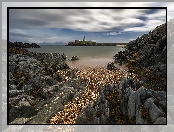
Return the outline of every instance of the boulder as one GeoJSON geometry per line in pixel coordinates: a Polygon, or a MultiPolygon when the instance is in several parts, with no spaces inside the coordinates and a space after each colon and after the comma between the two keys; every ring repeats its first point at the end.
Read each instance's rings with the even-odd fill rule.
{"type": "Polygon", "coordinates": [[[29,118],[37,114],[37,112],[34,107],[30,106],[27,106],[24,105],[20,106],[12,107],[9,111],[9,122],[12,122],[14,119],[19,118],[23,118],[21,117],[25,118],[29,118]]]}
{"type": "Polygon", "coordinates": [[[162,117],[158,117],[154,123],[152,124],[163,124],[163,125],[167,123],[166,118],[162,117]]]}
{"type": "Polygon", "coordinates": [[[142,116],[141,109],[137,109],[139,110],[136,110],[136,124],[148,124],[147,120],[142,118],[142,116]]]}
{"type": "Polygon", "coordinates": [[[79,60],[78,56],[72,56],[71,61],[79,60]]]}
{"type": "Polygon", "coordinates": [[[144,108],[149,112],[149,115],[151,119],[152,123],[154,123],[158,117],[164,116],[164,114],[154,103],[153,104],[154,100],[153,98],[150,98],[146,100],[144,104],[144,108]]]}
{"type": "Polygon", "coordinates": [[[117,69],[119,68],[115,67],[114,62],[110,62],[109,64],[108,62],[107,69],[110,70],[119,70],[117,69]]]}
{"type": "Polygon", "coordinates": [[[128,113],[129,119],[130,119],[135,116],[136,112],[136,106],[135,93],[134,91],[131,91],[128,102],[128,113]]]}

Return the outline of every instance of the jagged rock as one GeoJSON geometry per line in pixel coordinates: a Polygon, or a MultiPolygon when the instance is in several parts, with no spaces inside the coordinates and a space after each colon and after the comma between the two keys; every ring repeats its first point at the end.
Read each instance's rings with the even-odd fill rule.
{"type": "Polygon", "coordinates": [[[60,86],[56,84],[57,85],[54,85],[46,89],[47,91],[52,92],[59,92],[60,90],[60,86]]]}
{"type": "Polygon", "coordinates": [[[141,87],[135,92],[140,95],[137,96],[140,96],[141,101],[143,102],[148,98],[152,97],[152,93],[144,87],[143,86],[141,87]]]}
{"type": "Polygon", "coordinates": [[[15,86],[13,82],[12,85],[9,85],[9,90],[18,90],[16,88],[16,84],[15,86]]]}
{"type": "MultiPolygon", "coordinates": [[[[11,113],[15,112],[16,111],[19,111],[20,107],[28,107],[33,106],[39,109],[43,107],[44,103],[45,102],[50,101],[51,97],[57,92],[60,92],[60,88],[58,84],[57,87],[55,84],[64,80],[64,77],[58,74],[57,72],[58,70],[62,70],[69,69],[69,66],[65,63],[66,59],[66,58],[65,54],[61,55],[58,53],[41,53],[31,52],[25,49],[14,47],[13,47],[9,49],[9,88],[10,86],[9,94],[9,98],[10,96],[9,102],[11,113]],[[14,112],[13,110],[15,107],[15,111],[14,112]],[[29,96],[31,97],[26,97],[29,96]]],[[[68,100],[68,101],[72,98],[75,93],[72,90],[72,93],[67,93],[64,98],[68,100]]],[[[12,116],[15,120],[18,116],[12,116]]],[[[71,73],[76,72],[76,68],[73,72],[71,73]]],[[[20,115],[19,113],[19,117],[20,119],[20,115]]]]}
{"type": "Polygon", "coordinates": [[[136,124],[148,124],[147,120],[142,118],[142,116],[141,109],[137,109],[139,110],[136,110],[136,124]]]}
{"type": "Polygon", "coordinates": [[[164,91],[154,91],[154,95],[158,100],[162,101],[166,100],[166,92],[164,91]]]}
{"type": "Polygon", "coordinates": [[[126,118],[128,115],[128,100],[125,99],[127,98],[123,98],[121,101],[120,106],[123,114],[126,118]]]}
{"type": "Polygon", "coordinates": [[[166,118],[162,117],[158,117],[154,123],[152,124],[166,124],[166,118]]]}
{"type": "Polygon", "coordinates": [[[37,114],[37,112],[34,107],[30,106],[29,106],[21,105],[23,106],[12,107],[9,111],[9,122],[12,122],[14,119],[24,117],[25,118],[29,118],[37,114]]]}
{"type": "Polygon", "coordinates": [[[33,85],[24,85],[22,89],[26,91],[29,91],[35,89],[31,86],[33,85]]]}
{"type": "Polygon", "coordinates": [[[94,114],[95,116],[96,111],[91,107],[91,103],[89,104],[83,108],[81,112],[77,118],[76,120],[76,124],[96,124],[94,114]]]}
{"type": "Polygon", "coordinates": [[[30,106],[30,103],[28,101],[22,100],[23,101],[19,101],[19,106],[30,106]]]}
{"type": "Polygon", "coordinates": [[[11,124],[25,124],[26,122],[30,120],[30,118],[16,118],[15,120],[10,123],[11,124]]]}
{"type": "Polygon", "coordinates": [[[10,90],[9,93],[9,97],[12,97],[17,96],[24,93],[24,90],[10,90]]]}
{"type": "Polygon", "coordinates": [[[52,77],[48,76],[47,75],[45,79],[46,83],[50,86],[54,86],[52,85],[56,84],[56,82],[52,77]]]}
{"type": "Polygon", "coordinates": [[[132,72],[138,75],[144,83],[145,84],[151,85],[154,89],[158,89],[158,87],[165,89],[166,85],[166,71],[167,73],[166,67],[167,59],[166,52],[167,54],[166,28],[166,24],[163,24],[157,27],[152,31],[147,34],[145,34],[133,41],[131,41],[126,45],[125,50],[126,51],[118,52],[114,57],[115,62],[119,64],[126,64],[127,67],[129,72],[132,72]],[[145,74],[144,71],[149,70],[149,72],[145,74]],[[151,79],[153,78],[159,78],[157,79],[151,79]]]}
{"type": "Polygon", "coordinates": [[[128,102],[128,115],[130,120],[133,116],[135,116],[136,112],[136,106],[135,93],[134,91],[131,91],[128,102]]]}
{"type": "MultiPolygon", "coordinates": [[[[166,112],[165,107],[166,109],[166,102],[164,101],[160,101],[158,97],[162,97],[163,96],[165,95],[165,92],[161,91],[156,91],[148,89],[142,86],[143,87],[138,88],[138,90],[134,91],[133,90],[131,86],[136,86],[134,85],[130,85],[130,81],[129,83],[128,79],[123,79],[120,83],[118,91],[119,95],[118,95],[117,99],[121,100],[120,105],[122,112],[124,116],[130,118],[128,119],[136,118],[136,124],[149,124],[154,123],[157,118],[161,116],[164,116],[164,113],[162,112],[166,112]],[[147,113],[142,113],[142,106],[144,106],[147,112],[147,113]],[[145,117],[146,118],[142,117],[142,114],[146,115],[148,114],[149,116],[149,118],[145,117]],[[160,110],[158,107],[162,108],[164,110],[160,110]],[[155,103],[154,100],[157,100],[155,103]],[[155,97],[155,99],[153,98],[151,97],[155,97]],[[156,110],[156,114],[155,112],[156,110]]],[[[132,81],[131,84],[134,84],[132,81]]],[[[165,101],[165,98],[163,97],[164,99],[165,101]]]]}
{"type": "Polygon", "coordinates": [[[149,115],[151,119],[152,123],[154,123],[158,117],[163,116],[164,116],[164,114],[154,103],[153,104],[154,100],[153,98],[150,98],[146,100],[144,104],[145,109],[149,112],[149,115]]]}
{"type": "Polygon", "coordinates": [[[62,82],[63,81],[63,77],[61,75],[57,74],[53,74],[54,81],[55,80],[59,82],[62,82]]]}
{"type": "Polygon", "coordinates": [[[72,56],[71,61],[79,60],[78,56],[72,56]]]}
{"type": "Polygon", "coordinates": [[[110,70],[118,70],[118,68],[114,66],[114,62],[110,62],[109,64],[108,62],[107,69],[110,70]]]}

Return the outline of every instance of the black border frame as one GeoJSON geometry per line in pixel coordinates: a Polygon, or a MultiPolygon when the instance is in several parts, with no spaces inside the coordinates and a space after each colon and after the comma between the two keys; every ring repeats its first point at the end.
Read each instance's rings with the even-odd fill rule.
{"type": "MultiPolygon", "coordinates": [[[[9,71],[8,73],[9,69],[9,44],[8,46],[9,40],[9,10],[12,9],[165,9],[166,11],[166,38],[167,36],[167,7],[7,7],[7,125],[167,125],[167,112],[166,115],[166,124],[10,124],[9,121],[9,71]]],[[[166,64],[166,90],[167,88],[167,62],[166,64]]],[[[166,92],[166,111],[167,109],[167,90],[166,92]]],[[[166,52],[167,50],[167,38],[166,40],[166,52]]],[[[166,53],[166,62],[167,60],[167,51],[166,53]]],[[[159,26],[158,24],[157,26],[159,26]]]]}

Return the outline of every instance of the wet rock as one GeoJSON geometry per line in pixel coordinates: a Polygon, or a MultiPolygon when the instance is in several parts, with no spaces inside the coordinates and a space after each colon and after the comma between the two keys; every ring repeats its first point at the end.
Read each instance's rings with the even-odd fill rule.
{"type": "Polygon", "coordinates": [[[141,108],[140,110],[139,108],[136,112],[136,124],[148,124],[147,120],[142,118],[141,108]]]}
{"type": "Polygon", "coordinates": [[[158,97],[158,100],[162,101],[166,100],[166,92],[164,91],[154,91],[154,95],[157,99],[158,97]]]}
{"type": "Polygon", "coordinates": [[[154,123],[158,117],[163,116],[164,116],[164,113],[153,103],[154,99],[153,98],[149,98],[149,100],[148,98],[144,104],[145,109],[149,112],[149,116],[150,116],[152,123],[154,123]]]}
{"type": "Polygon", "coordinates": [[[79,60],[78,56],[72,56],[71,61],[79,60]]]}
{"type": "Polygon", "coordinates": [[[63,81],[63,77],[57,73],[58,74],[53,74],[53,79],[59,82],[62,82],[63,81]]]}
{"type": "Polygon", "coordinates": [[[117,53],[114,57],[115,62],[119,64],[126,64],[129,70],[127,71],[131,72],[136,73],[141,79],[144,83],[150,85],[150,83],[154,83],[151,86],[155,89],[159,88],[158,87],[162,88],[166,87],[166,74],[167,70],[166,69],[167,58],[166,54],[167,52],[166,29],[166,24],[162,24],[154,29],[154,30],[137,38],[136,40],[131,41],[126,45],[125,50],[126,51],[121,51],[117,53]],[[142,70],[143,72],[145,70],[149,70],[149,72],[145,74],[146,73],[141,74],[142,70]],[[159,78],[157,79],[151,79],[153,78],[159,78]],[[157,80],[160,79],[159,81],[157,80]]]}
{"type": "MultiPolygon", "coordinates": [[[[127,79],[123,79],[120,83],[118,91],[119,95],[118,95],[117,99],[121,100],[120,103],[121,110],[124,116],[130,118],[128,119],[136,118],[136,124],[151,124],[155,122],[157,118],[158,118],[165,115],[163,114],[166,113],[166,101],[159,101],[162,100],[158,97],[163,97],[165,94],[165,92],[161,91],[156,91],[148,89],[147,89],[144,87],[143,86],[134,91],[130,86],[134,86],[135,85],[130,85],[130,82],[126,80],[129,80],[127,79]],[[144,108],[141,107],[144,106],[144,108]],[[156,110],[156,114],[155,112],[156,110]]],[[[131,84],[134,84],[132,81],[131,84]]]]}
{"type": "Polygon", "coordinates": [[[158,117],[154,123],[152,124],[166,124],[166,118],[162,117],[158,117]]]}
{"type": "Polygon", "coordinates": [[[110,70],[118,70],[118,68],[114,66],[114,62],[110,62],[109,64],[108,62],[107,69],[110,70]]]}
{"type": "Polygon", "coordinates": [[[143,103],[147,98],[148,98],[152,97],[152,93],[144,87],[140,87],[136,92],[140,98],[143,103]]]}
{"type": "Polygon", "coordinates": [[[52,85],[56,84],[56,82],[52,77],[48,76],[46,76],[45,79],[46,83],[50,86],[54,86],[52,85]]]}
{"type": "MultiPolygon", "coordinates": [[[[45,102],[50,101],[51,97],[55,94],[60,91],[60,86],[55,84],[63,81],[64,77],[57,73],[57,70],[64,70],[69,69],[69,66],[65,63],[66,59],[66,58],[65,54],[61,55],[58,53],[41,53],[31,52],[21,48],[13,47],[9,49],[9,88],[10,86],[9,93],[9,104],[11,112],[12,113],[16,114],[17,112],[15,111],[20,111],[22,107],[26,107],[27,110],[31,108],[37,108],[40,110],[42,109],[45,102]]],[[[23,114],[19,115],[11,116],[14,114],[10,114],[12,121],[16,118],[20,118],[26,115],[27,114],[22,111],[23,114]]],[[[75,93],[71,94],[72,93],[68,93],[66,96],[67,100],[68,99],[72,98],[75,93]]],[[[34,114],[30,116],[32,117],[34,114]]],[[[76,71],[75,69],[74,72],[76,71]]]]}
{"type": "Polygon", "coordinates": [[[11,124],[25,124],[31,119],[29,118],[16,118],[15,120],[10,123],[11,124]]]}
{"type": "Polygon", "coordinates": [[[128,115],[130,120],[133,116],[135,116],[136,112],[136,106],[135,93],[134,91],[131,91],[128,102],[128,115]]]}
{"type": "Polygon", "coordinates": [[[23,88],[23,90],[28,91],[30,91],[34,89],[32,86],[33,85],[24,85],[23,88]]]}
{"type": "Polygon", "coordinates": [[[9,85],[9,90],[18,90],[16,88],[16,84],[15,86],[13,82],[12,85],[9,85]]]}
{"type": "Polygon", "coordinates": [[[24,90],[10,90],[9,93],[9,97],[12,97],[17,96],[24,93],[24,90]]]}
{"type": "Polygon", "coordinates": [[[14,119],[24,117],[25,118],[29,118],[37,114],[37,112],[34,107],[30,106],[27,106],[24,105],[20,106],[14,107],[9,110],[9,122],[12,122],[14,119]]]}

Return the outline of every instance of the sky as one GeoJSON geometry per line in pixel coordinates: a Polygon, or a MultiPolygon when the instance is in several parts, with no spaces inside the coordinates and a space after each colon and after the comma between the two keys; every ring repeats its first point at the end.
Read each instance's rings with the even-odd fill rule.
{"type": "MultiPolygon", "coordinates": [[[[86,40],[91,40],[97,42],[126,43],[137,38],[146,33],[152,30],[156,27],[166,22],[166,9],[10,9],[9,14],[9,37],[10,41],[17,41],[33,43],[44,44],[66,44],[75,40],[82,40],[85,35],[86,40]]],[[[123,5],[129,7],[147,7],[156,7],[167,6],[170,11],[169,16],[170,17],[172,16],[173,10],[169,3],[151,2],[141,3],[143,2],[137,3],[130,2],[123,3],[119,2],[111,3],[111,2],[107,4],[101,3],[100,4],[82,3],[76,6],[82,6],[85,4],[86,6],[107,7],[107,6],[114,7],[123,7],[123,5]]],[[[39,6],[56,6],[53,2],[45,4],[43,1],[39,6]]],[[[60,3],[59,6],[72,6],[71,2],[61,5],[60,3]]],[[[28,6],[37,6],[37,2],[36,5],[28,4],[28,6]]],[[[18,7],[22,6],[19,3],[18,7]]],[[[26,6],[24,3],[23,6],[26,6]]]]}

